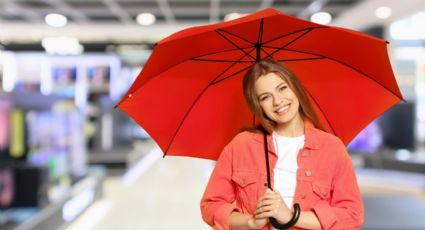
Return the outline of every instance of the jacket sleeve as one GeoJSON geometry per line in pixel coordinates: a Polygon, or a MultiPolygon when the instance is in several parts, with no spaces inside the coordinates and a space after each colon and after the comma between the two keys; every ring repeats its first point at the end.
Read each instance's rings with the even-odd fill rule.
{"type": "Polygon", "coordinates": [[[324,230],[331,229],[359,229],[363,223],[364,219],[364,209],[362,200],[351,159],[344,146],[342,143],[338,145],[337,154],[340,156],[337,162],[333,177],[331,196],[330,202],[322,200],[313,207],[313,210],[316,214],[324,230]]]}
{"type": "Polygon", "coordinates": [[[229,146],[226,146],[220,156],[212,173],[201,202],[201,212],[204,221],[210,225],[214,229],[225,230],[229,230],[228,219],[232,211],[236,210],[239,211],[234,203],[235,199],[235,190],[233,182],[231,181],[232,171],[232,154],[229,146]]]}

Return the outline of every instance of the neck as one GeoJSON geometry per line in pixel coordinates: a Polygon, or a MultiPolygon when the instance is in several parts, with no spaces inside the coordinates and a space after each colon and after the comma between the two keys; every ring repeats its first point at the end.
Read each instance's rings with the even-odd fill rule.
{"type": "Polygon", "coordinates": [[[277,125],[274,130],[278,135],[282,136],[291,137],[295,137],[304,135],[304,122],[301,116],[299,115],[295,117],[290,121],[280,124],[277,125]]]}

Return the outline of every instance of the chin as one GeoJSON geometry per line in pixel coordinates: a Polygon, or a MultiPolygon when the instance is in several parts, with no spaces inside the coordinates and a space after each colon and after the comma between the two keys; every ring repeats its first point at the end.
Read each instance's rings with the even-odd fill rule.
{"type": "Polygon", "coordinates": [[[291,114],[292,115],[287,116],[284,118],[280,118],[276,120],[276,123],[280,124],[285,123],[287,123],[293,120],[295,116],[291,114]]]}

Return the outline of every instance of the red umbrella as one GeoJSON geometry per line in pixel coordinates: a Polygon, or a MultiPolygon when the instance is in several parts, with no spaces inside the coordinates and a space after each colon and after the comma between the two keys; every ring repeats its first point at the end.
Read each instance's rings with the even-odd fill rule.
{"type": "Polygon", "coordinates": [[[177,155],[213,159],[217,159],[222,149],[243,127],[252,126],[257,122],[244,101],[242,90],[242,79],[246,70],[258,60],[270,57],[284,63],[296,74],[305,88],[326,130],[339,136],[346,145],[369,123],[389,108],[402,100],[387,54],[386,41],[347,29],[321,25],[289,16],[272,9],[267,9],[236,20],[204,26],[190,28],[176,33],[158,42],[155,47],[151,56],[133,84],[117,106],[126,113],[145,129],[161,148],[165,155],[177,155]]]}

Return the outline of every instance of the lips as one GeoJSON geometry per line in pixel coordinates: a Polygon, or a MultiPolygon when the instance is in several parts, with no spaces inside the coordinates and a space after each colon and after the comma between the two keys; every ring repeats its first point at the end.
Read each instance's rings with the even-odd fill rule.
{"type": "Polygon", "coordinates": [[[274,111],[278,114],[282,114],[288,112],[290,107],[290,104],[289,104],[287,105],[286,105],[282,107],[281,106],[278,110],[274,111]]]}

